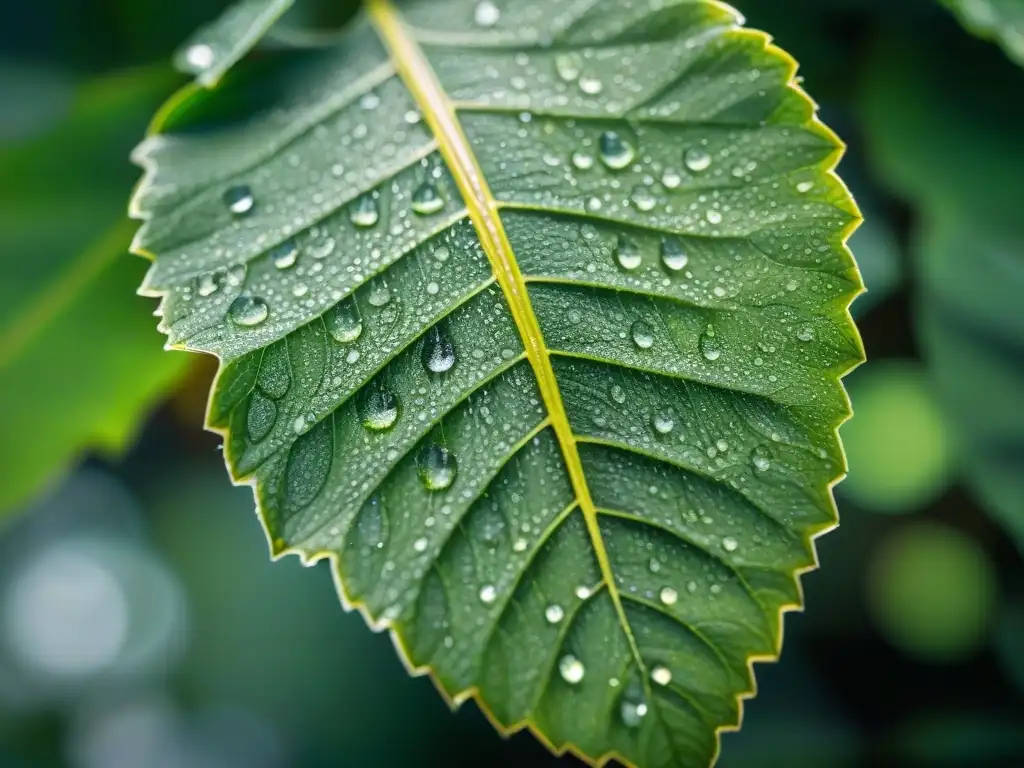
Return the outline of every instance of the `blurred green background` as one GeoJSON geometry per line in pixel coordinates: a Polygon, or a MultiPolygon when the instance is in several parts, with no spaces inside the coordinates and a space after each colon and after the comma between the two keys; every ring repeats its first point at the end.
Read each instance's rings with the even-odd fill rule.
{"type": "MultiPolygon", "coordinates": [[[[123,212],[138,171],[127,160],[154,110],[184,79],[169,67],[174,48],[227,4],[205,0],[39,0],[0,7],[0,515],[0,768],[299,768],[419,765],[561,765],[524,733],[502,742],[472,704],[452,716],[427,679],[409,679],[388,640],[339,608],[326,566],[303,570],[294,558],[271,565],[248,490],[229,486],[216,437],[200,430],[213,362],[162,350],[150,300],[134,296],[146,263],[126,253],[133,228],[123,212]]],[[[998,45],[971,36],[937,0],[737,0],[741,12],[800,60],[806,87],[851,149],[841,168],[868,219],[851,243],[870,291],[854,307],[871,361],[847,379],[857,417],[843,429],[852,475],[837,491],[843,526],[818,543],[823,570],[805,577],[808,612],[789,616],[782,663],[757,668],[761,694],[746,706],[744,730],[724,737],[723,766],[1010,766],[1024,764],[1024,71],[998,45]]],[[[343,22],[354,2],[306,0],[291,21],[328,27],[343,22]]]]}

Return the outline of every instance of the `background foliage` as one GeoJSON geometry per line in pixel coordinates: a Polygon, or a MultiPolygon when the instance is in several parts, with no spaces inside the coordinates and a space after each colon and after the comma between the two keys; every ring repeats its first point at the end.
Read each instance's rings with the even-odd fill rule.
{"type": "MultiPolygon", "coordinates": [[[[125,159],[155,105],[181,81],[168,65],[174,48],[224,5],[190,0],[172,4],[134,0],[43,0],[0,7],[0,337],[0,507],[18,514],[0,535],[0,766],[295,766],[431,764],[556,764],[525,734],[504,745],[471,706],[452,718],[425,680],[409,680],[385,638],[367,633],[359,616],[340,614],[326,572],[303,572],[294,560],[268,564],[246,490],[228,488],[214,437],[199,433],[212,366],[200,358],[161,353],[150,301],[132,295],[146,265],[124,253],[131,229],[119,224],[135,172],[125,159]],[[163,401],[142,425],[139,413],[163,401]]],[[[1024,756],[1024,412],[1019,403],[1024,386],[1024,228],[1020,216],[1024,164],[1024,71],[1012,61],[1013,26],[969,24],[986,39],[970,36],[947,8],[933,0],[738,0],[739,9],[800,60],[807,89],[851,148],[842,169],[868,218],[852,243],[870,292],[855,307],[871,362],[848,380],[858,417],[844,429],[853,474],[838,491],[843,527],[819,543],[823,570],[806,578],[808,614],[790,617],[783,663],[759,668],[760,697],[748,705],[744,732],[724,738],[725,766],[950,765],[1010,764],[1024,756]]],[[[305,18],[328,28],[344,19],[343,2],[305,18]]]]}

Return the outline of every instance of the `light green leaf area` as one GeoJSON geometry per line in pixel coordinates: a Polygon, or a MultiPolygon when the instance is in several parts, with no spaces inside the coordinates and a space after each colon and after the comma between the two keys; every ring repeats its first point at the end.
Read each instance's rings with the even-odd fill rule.
{"type": "Polygon", "coordinates": [[[169,72],[140,71],[99,79],[80,88],[69,115],[37,138],[0,146],[0,324],[0,444],[6,473],[0,492],[0,510],[9,510],[23,503],[84,450],[121,451],[136,432],[140,419],[185,369],[189,361],[185,356],[162,354],[147,321],[153,303],[133,295],[138,280],[145,272],[146,264],[128,253],[132,225],[124,217],[123,193],[134,172],[123,156],[144,128],[149,114],[172,81],[169,72]]]}
{"type": "MultiPolygon", "coordinates": [[[[1024,425],[1019,401],[1024,382],[1020,361],[1024,355],[1024,318],[1019,305],[1024,286],[1024,231],[1019,216],[1020,179],[1024,173],[1024,150],[1018,138],[1024,134],[1024,121],[1015,103],[1008,103],[987,75],[1000,61],[971,61],[953,40],[920,41],[914,49],[888,39],[876,51],[870,69],[892,73],[884,79],[869,78],[864,103],[865,127],[878,172],[923,209],[914,247],[919,272],[918,329],[938,396],[957,431],[967,478],[981,500],[1024,545],[1024,425]]],[[[1016,76],[1024,90],[1024,71],[1016,76]]]]}
{"type": "Polygon", "coordinates": [[[271,27],[293,4],[295,0],[242,0],[231,6],[219,17],[196,32],[175,54],[175,64],[179,70],[194,75],[197,83],[205,87],[212,87],[262,38],[271,27]]]}
{"type": "Polygon", "coordinates": [[[862,284],[845,242],[859,218],[848,192],[831,172],[842,150],[793,81],[795,63],[718,2],[593,0],[480,2],[427,0],[399,5],[374,1],[337,46],[285,56],[268,109],[215,132],[177,129],[149,139],[135,155],[148,171],[133,208],[144,220],[135,247],[156,257],[144,287],[163,298],[163,327],[173,345],[217,353],[223,361],[208,419],[222,433],[235,480],[253,483],[274,554],[331,559],[343,600],[394,635],[411,670],[430,674],[456,704],[474,696],[502,731],[530,726],[552,749],[650,767],[708,765],[717,756],[719,731],[736,726],[754,685],[750,662],[779,654],[782,612],[802,605],[798,575],[816,564],[812,538],[837,524],[830,488],[845,470],[836,428],[850,413],[839,377],[863,357],[847,308],[862,284]]]}
{"type": "Polygon", "coordinates": [[[947,6],[954,11],[965,27],[980,37],[997,41],[1004,49],[1009,57],[1024,66],[1024,2],[1020,0],[940,0],[947,6]]]}

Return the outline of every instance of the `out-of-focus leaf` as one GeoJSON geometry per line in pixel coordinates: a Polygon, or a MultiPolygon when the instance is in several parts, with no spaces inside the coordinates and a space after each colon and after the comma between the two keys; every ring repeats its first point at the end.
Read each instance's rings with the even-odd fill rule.
{"type": "Polygon", "coordinates": [[[965,26],[973,33],[986,39],[996,40],[1013,60],[1024,66],[1024,3],[1020,0],[940,0],[955,12],[965,26]]]}
{"type": "Polygon", "coordinates": [[[794,63],[721,3],[686,0],[628,5],[616,0],[424,0],[399,5],[378,0],[331,49],[280,55],[270,64],[292,72],[264,89],[271,107],[236,128],[153,136],[136,153],[148,174],[132,206],[144,221],[135,246],[157,258],[144,287],[163,298],[163,327],[174,345],[216,353],[224,361],[210,406],[209,425],[224,433],[233,477],[255,485],[274,554],[332,560],[340,591],[377,626],[391,628],[412,670],[430,673],[457,703],[475,695],[501,728],[532,727],[547,743],[597,761],[614,754],[644,767],[709,765],[752,688],[750,660],[778,655],[782,613],[801,604],[798,575],[814,565],[812,537],[836,524],[829,486],[845,469],[835,429],[849,414],[839,377],[863,356],[847,307],[862,285],[844,242],[859,217],[847,191],[831,172],[841,148],[793,81],[794,63]]]}
{"type": "Polygon", "coordinates": [[[175,55],[175,65],[183,71],[195,75],[197,83],[205,87],[211,87],[217,84],[223,75],[257,43],[277,20],[293,5],[294,0],[242,0],[230,6],[218,19],[196,31],[175,55]]]}
{"type": "Polygon", "coordinates": [[[149,112],[171,82],[166,73],[137,72],[95,81],[82,89],[69,118],[37,139],[0,146],[0,294],[0,437],[5,479],[0,488],[0,509],[8,509],[22,502],[87,447],[116,452],[132,437],[140,418],[187,364],[183,356],[162,355],[153,347],[157,337],[146,328],[151,303],[132,294],[131,285],[145,270],[145,264],[127,253],[132,231],[123,214],[123,190],[130,184],[132,169],[122,156],[143,129],[149,112]]]}
{"type": "Polygon", "coordinates": [[[1005,99],[1006,88],[1024,93],[1024,71],[1006,67],[996,56],[970,55],[979,46],[968,38],[915,39],[912,45],[902,38],[885,40],[876,51],[864,97],[867,132],[877,171],[921,210],[915,250],[918,269],[918,329],[937,392],[958,434],[968,478],[982,500],[1024,544],[1024,412],[1019,403],[1024,387],[1024,312],[1020,311],[1024,287],[1024,227],[1020,218],[1021,180],[1024,176],[1024,111],[1019,100],[1005,99]]]}

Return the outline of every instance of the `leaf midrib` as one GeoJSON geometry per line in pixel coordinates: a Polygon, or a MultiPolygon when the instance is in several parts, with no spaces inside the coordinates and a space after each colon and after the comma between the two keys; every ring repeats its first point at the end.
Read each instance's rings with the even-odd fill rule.
{"type": "Polygon", "coordinates": [[[483,248],[491,264],[523,342],[585,522],[598,565],[621,626],[646,687],[647,672],[618,591],[599,523],[597,509],[590,492],[577,446],[540,326],[529,298],[526,285],[498,211],[499,206],[470,147],[451,100],[443,89],[419,45],[408,32],[391,0],[367,0],[367,12],[401,78],[419,107],[438,144],[441,153],[462,195],[483,248]]]}

